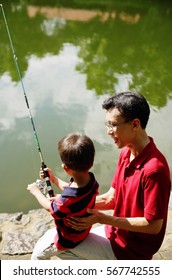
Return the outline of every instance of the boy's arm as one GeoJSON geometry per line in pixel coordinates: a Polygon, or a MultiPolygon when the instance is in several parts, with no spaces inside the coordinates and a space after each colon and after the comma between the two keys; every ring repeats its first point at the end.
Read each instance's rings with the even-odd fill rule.
{"type": "MultiPolygon", "coordinates": [[[[67,186],[68,184],[68,183],[55,176],[53,172],[50,168],[45,168],[44,171],[47,171],[49,175],[50,181],[55,185],[61,190],[63,190],[64,186],[67,186]]],[[[41,169],[39,176],[40,174],[40,178],[43,179],[44,179],[44,173],[41,169]]]]}
{"type": "Polygon", "coordinates": [[[35,183],[31,183],[33,184],[29,184],[27,188],[27,190],[29,190],[32,195],[35,196],[35,197],[39,203],[45,210],[50,211],[51,201],[43,195],[39,189],[38,185],[35,183]]]}
{"type": "Polygon", "coordinates": [[[63,191],[64,187],[68,185],[68,183],[55,176],[54,177],[54,181],[53,182],[59,189],[63,191]]]}

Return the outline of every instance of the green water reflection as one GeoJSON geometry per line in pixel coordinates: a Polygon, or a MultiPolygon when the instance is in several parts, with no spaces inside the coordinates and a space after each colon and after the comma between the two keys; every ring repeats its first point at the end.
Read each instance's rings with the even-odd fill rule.
{"type": "MultiPolygon", "coordinates": [[[[60,8],[54,7],[47,7],[45,12],[40,6],[34,6],[28,5],[26,0],[20,7],[8,4],[4,5],[12,33],[20,64],[22,74],[26,73],[28,66],[28,56],[33,55],[41,57],[48,53],[57,55],[63,47],[64,43],[70,43],[79,47],[79,51],[78,55],[82,61],[75,67],[78,71],[87,75],[87,88],[95,91],[98,95],[107,93],[113,95],[115,86],[121,77],[127,80],[130,88],[134,88],[144,93],[151,103],[159,108],[164,106],[171,95],[172,81],[171,77],[172,69],[171,61],[172,55],[171,49],[172,43],[171,29],[172,25],[171,9],[171,5],[167,6],[163,4],[159,5],[153,1],[151,5],[149,0],[147,5],[133,6],[128,5],[128,1],[122,7],[118,4],[109,7],[100,5],[99,10],[90,10],[90,14],[86,18],[85,10],[79,11],[80,15],[68,16],[67,12],[63,13],[60,8]],[[64,14],[69,20],[63,19],[64,14]]],[[[1,46],[0,53],[1,61],[0,76],[6,71],[8,71],[13,80],[18,80],[17,74],[11,59],[11,52],[6,32],[3,26],[3,20],[1,15],[1,46]]],[[[32,0],[33,4],[38,2],[32,0]]]]}
{"type": "MultiPolygon", "coordinates": [[[[172,85],[172,38],[171,34],[172,24],[172,6],[169,1],[114,1],[87,1],[47,1],[26,1],[19,1],[1,1],[6,15],[23,80],[26,86],[33,115],[39,131],[39,135],[48,164],[53,168],[57,169],[56,141],[66,133],[78,130],[89,134],[95,142],[97,154],[94,170],[98,177],[103,189],[109,186],[119,151],[115,151],[115,157],[110,157],[114,150],[113,145],[106,135],[103,125],[104,119],[104,113],[101,109],[101,104],[105,97],[119,91],[130,89],[137,90],[145,95],[152,107],[152,118],[149,128],[151,133],[156,138],[161,150],[167,155],[170,165],[172,164],[172,158],[170,154],[172,146],[169,132],[172,121],[171,113],[172,85]]],[[[0,201],[0,212],[11,211],[25,211],[37,205],[25,190],[25,185],[36,177],[39,162],[27,113],[22,94],[21,89],[1,11],[0,12],[0,131],[1,135],[0,139],[1,167],[0,171],[2,190],[0,201]],[[36,171],[33,172],[33,164],[36,171]]],[[[63,175],[59,166],[58,174],[63,175]]]]}

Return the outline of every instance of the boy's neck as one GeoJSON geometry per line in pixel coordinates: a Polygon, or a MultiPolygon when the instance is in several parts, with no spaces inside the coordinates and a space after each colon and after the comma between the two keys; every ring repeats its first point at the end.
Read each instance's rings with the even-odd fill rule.
{"type": "Polygon", "coordinates": [[[90,181],[91,179],[90,175],[88,171],[84,172],[75,172],[72,177],[74,181],[72,182],[71,186],[79,188],[86,186],[90,181]]]}

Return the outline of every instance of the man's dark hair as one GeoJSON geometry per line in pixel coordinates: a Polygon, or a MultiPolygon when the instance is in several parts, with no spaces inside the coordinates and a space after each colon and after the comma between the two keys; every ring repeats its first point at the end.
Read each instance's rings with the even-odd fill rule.
{"type": "Polygon", "coordinates": [[[88,136],[79,134],[80,133],[76,133],[74,134],[70,134],[61,139],[58,143],[58,149],[62,162],[69,168],[76,171],[84,171],[89,170],[92,166],[94,161],[95,151],[94,145],[92,141],[88,136]]]}
{"type": "Polygon", "coordinates": [[[133,120],[133,119],[137,118],[140,120],[141,126],[144,130],[145,129],[149,118],[150,112],[150,108],[148,103],[144,96],[135,92],[129,91],[127,92],[122,92],[105,100],[102,105],[103,109],[109,110],[115,108],[117,108],[121,114],[122,117],[127,121],[133,120]]]}

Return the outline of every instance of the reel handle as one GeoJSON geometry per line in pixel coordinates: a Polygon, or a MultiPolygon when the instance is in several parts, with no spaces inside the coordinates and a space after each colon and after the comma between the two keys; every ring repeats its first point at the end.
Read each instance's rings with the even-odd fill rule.
{"type": "Polygon", "coordinates": [[[54,197],[54,191],[53,191],[49,177],[49,173],[46,171],[44,171],[45,170],[43,169],[47,167],[44,162],[43,162],[41,166],[41,167],[44,173],[44,177],[46,182],[47,188],[48,193],[50,197],[54,197]]]}

